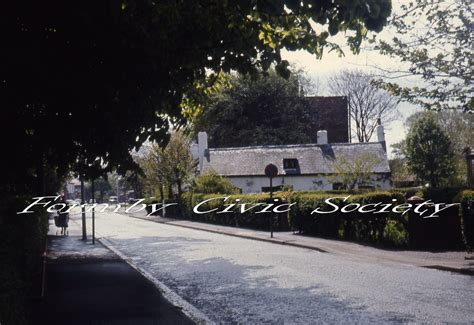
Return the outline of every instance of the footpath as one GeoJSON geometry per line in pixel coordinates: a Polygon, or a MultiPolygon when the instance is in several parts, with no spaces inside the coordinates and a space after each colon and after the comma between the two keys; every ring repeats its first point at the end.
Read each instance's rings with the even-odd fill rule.
{"type": "Polygon", "coordinates": [[[51,219],[48,240],[48,249],[45,267],[44,290],[43,298],[33,301],[29,323],[34,324],[188,324],[195,324],[180,309],[165,299],[160,291],[156,286],[114,253],[97,241],[94,246],[90,239],[86,242],[81,240],[81,230],[77,219],[72,218],[69,223],[69,236],[56,235],[56,228],[51,219]]]}
{"type": "Polygon", "coordinates": [[[383,249],[351,242],[311,237],[295,234],[292,232],[275,232],[272,239],[269,232],[240,228],[216,225],[186,220],[168,218],[164,218],[160,216],[147,216],[145,211],[140,212],[124,214],[128,216],[165,224],[232,236],[249,239],[270,242],[275,244],[286,245],[314,250],[338,255],[342,257],[381,264],[397,263],[454,272],[469,275],[474,275],[474,262],[473,255],[460,251],[438,252],[406,250],[395,250],[383,249]]]}

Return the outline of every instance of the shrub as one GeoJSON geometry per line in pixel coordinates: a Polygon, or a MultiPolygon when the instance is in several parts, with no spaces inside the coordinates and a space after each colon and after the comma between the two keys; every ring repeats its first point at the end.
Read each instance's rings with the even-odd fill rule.
{"type": "MultiPolygon", "coordinates": [[[[182,197],[183,213],[187,218],[192,220],[229,226],[246,227],[256,229],[267,230],[269,227],[269,214],[255,214],[255,208],[243,213],[240,212],[240,206],[237,205],[232,208],[229,213],[217,213],[224,209],[228,204],[239,203],[234,200],[239,199],[241,203],[258,204],[268,203],[270,199],[269,193],[253,194],[240,194],[236,195],[216,194],[190,193],[184,193],[182,197]],[[220,197],[229,197],[225,202],[221,199],[211,200],[200,206],[201,211],[207,210],[219,209],[219,211],[214,211],[203,214],[197,214],[193,212],[194,206],[203,201],[220,197]]],[[[275,228],[281,230],[288,230],[286,213],[283,218],[275,218],[274,223],[275,228]]],[[[274,198],[282,201],[285,199],[279,193],[275,193],[274,198]]]]}
{"type": "MultiPolygon", "coordinates": [[[[321,214],[310,214],[316,207],[329,208],[324,201],[330,197],[339,197],[331,201],[342,206],[351,203],[358,203],[363,204],[380,202],[385,203],[392,203],[392,199],[396,199],[400,203],[405,203],[405,198],[401,193],[379,192],[366,192],[353,195],[343,203],[343,196],[351,195],[346,192],[328,193],[320,191],[291,192],[276,192],[273,196],[283,202],[296,203],[289,212],[274,217],[274,228],[280,230],[293,229],[305,234],[331,238],[349,239],[369,242],[386,243],[397,245],[404,245],[407,237],[405,226],[406,220],[393,213],[387,214],[364,214],[356,212],[348,213],[337,212],[325,215],[321,214]]],[[[218,197],[229,196],[228,201],[218,200],[211,200],[201,206],[201,210],[223,209],[226,204],[235,203],[235,199],[240,199],[240,202],[251,203],[269,203],[269,193],[229,195],[217,194],[185,193],[181,199],[185,217],[197,221],[233,226],[247,227],[257,229],[268,229],[269,223],[268,215],[260,214],[255,214],[255,210],[251,210],[244,213],[237,212],[238,205],[231,210],[235,213],[219,213],[215,211],[204,214],[193,214],[193,207],[203,201],[218,197]]]]}
{"type": "MultiPolygon", "coordinates": [[[[182,216],[181,215],[181,209],[179,204],[175,205],[169,206],[165,208],[165,217],[170,217],[174,218],[182,216]]],[[[142,202],[147,205],[146,206],[146,213],[149,214],[152,212],[152,204],[157,204],[159,208],[163,202],[158,198],[154,197],[148,197],[142,202]]],[[[170,199],[166,199],[164,200],[165,204],[176,203],[176,200],[170,199]]],[[[151,215],[159,215],[163,216],[163,214],[162,210],[160,210],[156,212],[151,215]]]]}
{"type": "Polygon", "coordinates": [[[461,203],[460,214],[462,225],[462,230],[464,243],[468,250],[472,251],[474,247],[474,190],[463,190],[455,197],[453,201],[461,203]]]}
{"type": "Polygon", "coordinates": [[[413,196],[423,196],[423,188],[421,187],[407,187],[403,188],[395,188],[389,191],[393,193],[395,192],[402,193],[406,199],[407,199],[413,196]]]}
{"type": "Polygon", "coordinates": [[[399,228],[402,233],[400,236],[405,236],[406,231],[405,226],[406,220],[393,213],[385,214],[381,214],[361,213],[357,211],[347,213],[343,213],[339,211],[329,214],[310,214],[318,206],[330,208],[323,202],[330,197],[334,198],[330,201],[342,207],[347,204],[353,203],[361,205],[380,202],[385,203],[392,203],[392,199],[396,199],[400,204],[406,201],[401,193],[379,192],[375,191],[356,194],[354,195],[346,192],[329,193],[322,192],[316,193],[296,193],[291,197],[291,201],[297,203],[295,210],[290,213],[290,224],[294,230],[297,230],[303,233],[324,237],[364,241],[378,243],[387,242],[392,243],[389,238],[385,238],[388,221],[393,220],[392,224],[399,224],[399,228]],[[346,201],[342,198],[351,195],[346,201]]]}
{"type": "Polygon", "coordinates": [[[197,193],[212,194],[237,194],[240,192],[239,189],[232,184],[229,179],[226,178],[219,175],[213,171],[209,171],[209,172],[203,175],[196,177],[193,182],[192,187],[193,191],[197,193]]]}
{"type": "Polygon", "coordinates": [[[48,226],[47,212],[44,209],[38,210],[31,214],[27,214],[17,215],[16,212],[24,208],[28,203],[28,199],[17,197],[7,202],[3,201],[0,206],[0,299],[0,323],[11,324],[21,324],[26,322],[25,312],[26,296],[35,293],[33,285],[40,280],[41,276],[42,256],[44,249],[48,226]]]}
{"type": "Polygon", "coordinates": [[[462,188],[456,187],[445,187],[443,188],[423,188],[422,193],[422,197],[426,200],[430,199],[434,202],[450,203],[455,202],[454,198],[462,191],[462,188]]]}

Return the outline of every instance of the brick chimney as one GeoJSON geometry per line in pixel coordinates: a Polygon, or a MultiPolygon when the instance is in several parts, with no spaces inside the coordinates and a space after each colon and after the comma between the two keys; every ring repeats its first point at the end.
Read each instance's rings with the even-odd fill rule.
{"type": "Polygon", "coordinates": [[[378,119],[378,125],[376,128],[377,138],[377,142],[380,142],[382,145],[385,151],[386,151],[386,145],[384,128],[381,123],[381,121],[382,120],[378,119]]]}

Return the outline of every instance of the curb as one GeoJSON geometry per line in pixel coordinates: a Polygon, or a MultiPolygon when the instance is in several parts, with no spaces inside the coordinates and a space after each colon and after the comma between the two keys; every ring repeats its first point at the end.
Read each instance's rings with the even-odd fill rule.
{"type": "Polygon", "coordinates": [[[425,266],[421,266],[421,267],[429,269],[433,269],[443,271],[451,272],[461,274],[463,275],[474,276],[474,270],[457,268],[453,267],[446,266],[440,265],[427,265],[425,266]]]}
{"type": "Polygon", "coordinates": [[[157,287],[163,294],[164,298],[180,309],[184,314],[198,324],[215,324],[205,314],[182,298],[163,283],[157,279],[151,274],[134,263],[133,260],[128,257],[119,250],[113,246],[111,242],[105,238],[102,234],[100,234],[101,238],[95,238],[108,249],[117,255],[124,261],[143,276],[157,287]]]}
{"type": "MultiPolygon", "coordinates": [[[[157,220],[149,219],[145,217],[134,216],[130,214],[121,214],[130,217],[147,221],[169,225],[179,227],[202,231],[224,235],[247,239],[261,241],[270,243],[290,246],[312,250],[317,251],[323,253],[331,253],[328,251],[317,247],[285,241],[281,241],[269,238],[268,239],[239,234],[225,232],[216,230],[206,229],[185,225],[176,224],[172,221],[166,222],[157,220]]],[[[415,266],[424,268],[456,273],[470,276],[474,276],[474,270],[458,268],[442,265],[413,265],[415,266]]]]}

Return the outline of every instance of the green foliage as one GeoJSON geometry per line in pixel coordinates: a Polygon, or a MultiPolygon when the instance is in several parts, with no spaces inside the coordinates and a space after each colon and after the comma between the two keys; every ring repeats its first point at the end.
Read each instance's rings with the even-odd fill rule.
{"type": "Polygon", "coordinates": [[[388,161],[389,163],[391,174],[391,179],[394,185],[396,186],[400,186],[399,184],[411,183],[415,182],[413,175],[409,172],[406,162],[404,158],[397,157],[388,161]]]}
{"type": "Polygon", "coordinates": [[[275,64],[280,74],[288,76],[288,62],[281,58],[281,50],[306,50],[318,57],[327,49],[342,52],[339,46],[329,40],[330,34],[343,33],[353,52],[358,52],[361,43],[368,30],[381,31],[391,11],[391,3],[387,0],[339,1],[335,3],[327,3],[314,0],[304,3],[292,1],[232,1],[208,0],[172,2],[135,0],[111,1],[107,5],[89,1],[76,2],[74,6],[62,1],[53,0],[46,3],[32,2],[25,4],[11,2],[1,10],[3,50],[1,64],[2,78],[0,84],[0,99],[1,113],[0,120],[4,121],[2,138],[16,139],[3,141],[3,149],[7,152],[16,152],[8,160],[7,169],[13,171],[4,175],[3,189],[15,192],[17,185],[26,184],[26,189],[36,179],[35,168],[47,162],[50,166],[60,168],[60,175],[66,174],[71,167],[80,168],[87,178],[97,171],[93,165],[110,170],[117,167],[119,174],[137,166],[129,154],[148,139],[163,145],[169,140],[168,131],[170,123],[185,124],[181,103],[188,93],[211,73],[237,71],[244,74],[254,74],[275,64]],[[317,22],[323,26],[316,32],[310,21],[317,22]]]}
{"type": "Polygon", "coordinates": [[[394,78],[408,74],[420,77],[422,81],[411,87],[403,86],[394,82],[378,81],[385,89],[407,101],[420,105],[427,109],[435,110],[456,108],[466,111],[474,111],[473,87],[472,48],[472,27],[474,23],[474,15],[471,1],[465,0],[434,1],[429,0],[416,0],[404,2],[401,6],[402,13],[391,18],[390,24],[394,29],[393,33],[394,37],[389,41],[379,41],[377,48],[384,54],[394,57],[407,64],[407,69],[389,71],[389,77],[394,78]]]}
{"type": "Polygon", "coordinates": [[[192,188],[193,192],[199,193],[210,194],[235,194],[239,193],[239,189],[234,186],[228,179],[219,175],[213,171],[207,173],[199,176],[194,179],[192,184],[192,188]]]}
{"type": "Polygon", "coordinates": [[[232,147],[258,145],[281,144],[310,143],[313,139],[314,131],[307,122],[310,112],[307,108],[307,103],[303,100],[304,89],[308,84],[302,72],[294,71],[289,79],[284,79],[274,71],[270,70],[267,75],[256,78],[240,75],[231,78],[229,87],[224,88],[210,97],[202,115],[198,118],[194,127],[195,131],[206,131],[209,136],[209,141],[213,147],[232,147]]]}
{"type": "Polygon", "coordinates": [[[426,182],[435,188],[447,183],[449,178],[454,174],[454,157],[452,146],[448,137],[431,116],[426,116],[419,119],[412,124],[407,135],[404,151],[408,167],[422,182],[426,182]]]}
{"type": "Polygon", "coordinates": [[[408,187],[404,188],[395,188],[389,191],[392,192],[396,192],[400,193],[407,199],[413,196],[425,197],[424,196],[423,191],[424,189],[420,187],[408,187]]]}
{"type": "Polygon", "coordinates": [[[474,248],[474,190],[464,190],[459,193],[452,201],[461,203],[460,215],[461,217],[462,223],[463,239],[466,246],[471,252],[474,248]]]}
{"type": "MultiPolygon", "coordinates": [[[[226,207],[224,204],[236,203],[235,199],[240,199],[240,202],[257,204],[269,202],[270,198],[268,193],[256,194],[240,194],[236,195],[220,194],[206,194],[187,192],[182,195],[183,212],[185,217],[195,221],[205,222],[230,226],[245,227],[264,230],[269,227],[268,215],[256,214],[253,209],[243,213],[238,212],[240,207],[235,206],[232,213],[227,213],[219,214],[218,211],[202,214],[195,214],[192,207],[205,200],[215,198],[230,197],[225,202],[221,199],[212,200],[207,202],[199,208],[203,211],[208,211],[216,208],[222,210],[226,207]]],[[[275,226],[278,227],[280,218],[275,222],[275,226]]],[[[282,223],[286,223],[286,214],[283,219],[282,223]]],[[[274,198],[282,198],[277,193],[274,198]]]]}
{"type": "MultiPolygon", "coordinates": [[[[474,145],[474,114],[464,113],[458,110],[450,110],[448,111],[423,111],[415,113],[407,118],[406,123],[410,128],[417,120],[427,117],[433,118],[443,131],[450,139],[453,150],[454,169],[455,171],[447,180],[448,186],[455,187],[462,187],[467,181],[465,156],[463,152],[466,147],[473,147],[474,145]]],[[[407,162],[404,153],[406,146],[406,140],[402,141],[393,145],[395,158],[389,161],[392,173],[392,179],[395,184],[408,180],[412,181],[412,176],[407,166],[407,162]]]]}
{"type": "Polygon", "coordinates": [[[332,162],[335,173],[332,177],[332,182],[341,182],[348,190],[352,190],[357,187],[362,186],[370,182],[374,167],[378,165],[381,161],[376,157],[370,154],[360,154],[349,161],[343,157],[339,157],[332,162]]]}
{"type": "Polygon", "coordinates": [[[0,320],[1,324],[21,324],[26,323],[27,304],[26,295],[38,295],[33,286],[39,284],[41,280],[42,260],[42,255],[44,251],[48,225],[47,215],[44,209],[38,210],[33,214],[19,215],[15,213],[25,207],[29,202],[24,196],[7,199],[2,198],[0,209],[0,266],[0,320]]]}
{"type": "MultiPolygon", "coordinates": [[[[407,241],[406,218],[394,213],[386,214],[364,214],[357,212],[345,213],[337,212],[326,215],[310,214],[316,207],[331,208],[323,202],[330,197],[338,197],[331,201],[341,206],[351,203],[367,204],[372,203],[392,203],[394,198],[399,203],[404,203],[406,198],[399,192],[361,192],[357,194],[340,191],[336,194],[318,191],[307,192],[278,192],[273,196],[283,202],[296,203],[288,213],[284,213],[274,218],[275,229],[285,230],[289,227],[294,230],[298,230],[306,234],[332,238],[352,240],[393,245],[405,245],[407,241]],[[342,197],[353,195],[344,202],[342,197]]],[[[242,214],[238,212],[239,206],[233,208],[233,213],[220,214],[216,211],[203,214],[195,214],[192,210],[194,206],[201,202],[212,198],[228,196],[229,195],[204,194],[187,192],[183,194],[184,217],[197,221],[261,229],[268,229],[268,217],[263,214],[255,214],[255,210],[251,210],[242,214]]],[[[269,193],[247,194],[231,195],[224,203],[222,199],[209,201],[201,206],[201,210],[206,211],[218,208],[220,211],[225,208],[224,204],[235,203],[235,199],[240,199],[240,202],[251,203],[265,203],[269,201],[269,193]]]]}
{"type": "Polygon", "coordinates": [[[148,146],[144,148],[144,153],[136,158],[136,159],[144,174],[144,185],[146,192],[150,195],[154,195],[157,188],[159,190],[161,199],[166,197],[162,187],[167,187],[176,186],[178,191],[178,196],[181,195],[183,185],[189,181],[194,174],[196,169],[196,161],[194,160],[190,151],[190,139],[181,131],[176,131],[171,135],[171,139],[165,148],[161,148],[158,144],[152,143],[148,146]]]}
{"type": "Polygon", "coordinates": [[[161,153],[161,158],[159,156],[158,171],[169,185],[177,185],[178,197],[180,197],[182,192],[182,186],[187,182],[188,182],[195,172],[197,163],[192,156],[190,149],[190,139],[181,131],[175,131],[171,136],[170,141],[161,153]]]}

